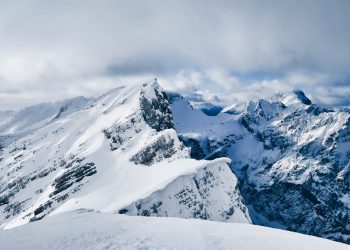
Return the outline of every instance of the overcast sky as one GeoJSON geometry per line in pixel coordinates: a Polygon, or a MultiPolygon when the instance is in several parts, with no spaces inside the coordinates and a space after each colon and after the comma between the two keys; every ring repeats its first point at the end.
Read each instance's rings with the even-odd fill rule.
{"type": "Polygon", "coordinates": [[[264,98],[274,92],[300,88],[316,103],[350,105],[350,0],[279,1],[222,1],[218,0],[212,1],[164,1],[133,1],[129,0],[99,1],[78,0],[42,1],[26,0],[20,1],[2,0],[0,6],[0,109],[18,108],[27,105],[44,101],[51,101],[79,95],[95,96],[120,84],[143,82],[155,77],[165,89],[189,93],[196,90],[210,100],[217,100],[216,95],[224,102],[232,102],[256,98],[264,98]]]}

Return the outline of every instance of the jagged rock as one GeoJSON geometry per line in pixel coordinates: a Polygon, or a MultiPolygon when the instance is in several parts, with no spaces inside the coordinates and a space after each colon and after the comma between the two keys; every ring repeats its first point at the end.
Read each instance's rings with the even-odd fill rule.
{"type": "Polygon", "coordinates": [[[119,213],[132,215],[149,216],[155,216],[170,217],[179,216],[185,218],[196,218],[209,220],[235,222],[239,222],[250,223],[250,218],[248,212],[244,204],[237,186],[237,179],[229,173],[230,170],[226,168],[225,163],[218,161],[204,168],[200,169],[197,173],[181,176],[167,184],[163,189],[153,193],[146,198],[136,201],[129,205],[119,210],[119,213]]]}
{"type": "MultiPolygon", "coordinates": [[[[249,215],[237,188],[234,176],[229,168],[227,160],[220,162],[220,168],[214,167],[202,170],[212,165],[210,161],[196,161],[190,158],[190,152],[179,139],[174,127],[168,97],[156,81],[143,84],[119,87],[106,93],[81,110],[67,115],[69,105],[61,105],[55,114],[50,117],[47,124],[42,124],[35,129],[1,150],[0,173],[0,228],[12,228],[26,223],[44,219],[50,214],[73,210],[82,207],[113,212],[121,209],[121,213],[129,213],[126,209],[122,210],[122,203],[140,200],[152,195],[152,199],[158,199],[149,209],[145,207],[139,214],[152,216],[161,211],[166,212],[164,205],[168,204],[167,197],[155,197],[156,193],[173,180],[185,180],[176,182],[179,190],[177,197],[182,200],[181,195],[187,195],[186,191],[180,194],[180,190],[189,190],[186,184],[191,183],[194,192],[201,192],[201,199],[206,199],[201,205],[203,210],[196,212],[196,218],[230,220],[240,214],[242,222],[250,222],[249,215]],[[222,208],[220,217],[215,217],[210,209],[222,208]]],[[[179,213],[173,215],[184,217],[180,210],[175,210],[179,213]]]]}
{"type": "Polygon", "coordinates": [[[167,94],[158,87],[158,85],[154,85],[156,86],[152,90],[154,95],[152,98],[146,95],[150,93],[141,92],[140,100],[140,104],[143,118],[147,124],[158,132],[165,129],[170,129],[174,127],[172,120],[172,114],[171,110],[169,106],[167,94]]]}
{"type": "Polygon", "coordinates": [[[183,158],[188,158],[189,156],[187,151],[182,143],[176,140],[175,142],[176,134],[169,131],[168,133],[161,135],[153,141],[151,142],[145,147],[140,150],[129,159],[136,164],[141,164],[145,165],[150,166],[155,163],[167,159],[174,158],[172,159],[183,158]]]}
{"type": "MultiPolygon", "coordinates": [[[[249,206],[252,217],[254,223],[287,229],[350,243],[350,222],[344,219],[349,218],[349,204],[347,196],[350,190],[350,166],[350,113],[344,109],[330,108],[325,108],[312,103],[301,90],[287,95],[281,94],[274,96],[270,102],[262,100],[255,102],[249,102],[240,112],[232,114],[225,112],[231,108],[225,108],[223,112],[214,118],[209,119],[205,117],[198,118],[194,112],[187,109],[186,117],[196,117],[192,119],[183,120],[180,112],[173,112],[175,128],[179,134],[193,145],[200,145],[205,157],[216,156],[218,149],[220,153],[232,159],[231,168],[240,181],[240,186],[243,198],[249,206]],[[223,143],[223,138],[232,133],[236,134],[241,139],[223,143]],[[202,147],[201,140],[207,137],[212,147],[202,147]],[[204,124],[197,128],[191,125],[196,123],[199,118],[204,124]]],[[[176,110],[182,98],[177,98],[172,105],[176,110]]]]}

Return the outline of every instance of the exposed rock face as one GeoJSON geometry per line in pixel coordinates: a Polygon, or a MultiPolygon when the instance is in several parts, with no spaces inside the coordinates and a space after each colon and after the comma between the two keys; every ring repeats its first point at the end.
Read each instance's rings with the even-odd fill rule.
{"type": "Polygon", "coordinates": [[[153,93],[149,93],[142,91],[140,97],[140,105],[143,117],[146,123],[152,128],[159,132],[160,131],[166,129],[170,129],[174,127],[172,120],[172,113],[168,102],[168,98],[166,92],[162,91],[159,86],[156,82],[152,83],[155,87],[151,89],[153,93]]]}
{"type": "Polygon", "coordinates": [[[185,130],[192,121],[182,121],[179,112],[174,114],[175,127],[186,145],[193,146],[195,152],[204,152],[205,156],[199,154],[195,155],[204,158],[227,156],[232,159],[231,168],[240,181],[240,188],[246,203],[250,209],[254,223],[283,228],[308,234],[320,236],[339,241],[350,243],[350,204],[348,195],[350,191],[350,173],[349,169],[350,155],[350,114],[346,111],[339,109],[331,109],[318,106],[314,104],[300,90],[288,95],[276,95],[270,102],[263,100],[248,103],[240,114],[234,113],[229,117],[230,113],[223,113],[214,120],[207,122],[208,130],[192,128],[185,130]],[[229,134],[234,135],[232,140],[227,139],[229,134]],[[210,143],[202,144],[204,137],[210,143]]]}
{"type": "Polygon", "coordinates": [[[301,102],[306,105],[311,105],[312,103],[310,99],[306,97],[303,91],[299,90],[295,90],[294,93],[301,102]]]}
{"type": "Polygon", "coordinates": [[[47,124],[40,124],[37,129],[0,149],[0,228],[12,228],[26,223],[44,219],[48,214],[80,208],[89,208],[104,211],[118,211],[128,201],[131,209],[133,202],[144,200],[142,209],[150,212],[137,215],[142,215],[191,217],[225,221],[235,221],[250,222],[250,217],[239,193],[235,177],[230,170],[227,161],[223,161],[218,165],[212,166],[209,161],[198,162],[190,158],[190,151],[179,139],[175,130],[167,95],[155,81],[140,85],[124,86],[115,89],[98,98],[83,109],[69,114],[75,107],[71,102],[57,110],[47,124]],[[178,203],[173,203],[162,193],[167,189],[178,203]],[[190,201],[185,197],[194,193],[190,201]],[[150,214],[157,209],[162,212],[150,214]],[[215,217],[215,213],[220,213],[221,217],[215,217]],[[152,204],[145,202],[152,199],[152,204]],[[176,207],[169,207],[170,203],[176,207]],[[186,208],[187,212],[181,213],[186,208]]]}
{"type": "Polygon", "coordinates": [[[250,219],[248,211],[244,205],[238,187],[237,179],[231,174],[225,163],[219,161],[199,170],[197,173],[178,177],[161,190],[157,191],[146,198],[137,201],[118,211],[122,213],[133,215],[171,217],[196,218],[219,221],[250,223],[250,219]]]}
{"type": "Polygon", "coordinates": [[[55,179],[53,184],[51,185],[55,188],[54,191],[49,196],[53,196],[67,189],[73,185],[75,183],[77,183],[81,181],[86,177],[90,176],[96,173],[96,169],[95,165],[92,161],[91,163],[86,163],[82,165],[75,166],[75,167],[65,172],[60,176],[55,179]]]}
{"type": "Polygon", "coordinates": [[[126,143],[132,139],[135,134],[139,134],[142,130],[142,118],[140,117],[135,114],[126,121],[119,123],[115,124],[111,127],[103,131],[105,135],[105,137],[111,141],[110,143],[110,147],[112,151],[122,148],[126,143]]]}
{"type": "Polygon", "coordinates": [[[144,147],[132,156],[130,160],[136,164],[141,164],[149,166],[157,162],[159,162],[165,159],[172,159],[172,160],[180,158],[188,158],[189,156],[187,149],[184,146],[176,137],[176,133],[172,131],[167,131],[163,133],[157,138],[144,147]]]}
{"type": "MultiPolygon", "coordinates": [[[[197,139],[191,138],[187,138],[183,136],[179,136],[179,138],[184,144],[186,146],[190,148],[190,154],[191,158],[196,159],[198,160],[203,159],[206,157],[205,149],[206,147],[203,142],[204,141],[200,141],[197,139]]],[[[207,141],[204,142],[207,143],[207,141]]]]}
{"type": "MultiPolygon", "coordinates": [[[[67,165],[63,159],[59,164],[54,163],[53,167],[41,168],[40,171],[33,169],[25,175],[19,175],[18,172],[26,166],[19,165],[8,172],[8,179],[4,178],[0,179],[1,183],[7,181],[8,184],[3,186],[0,191],[0,206],[3,206],[4,219],[8,219],[22,214],[31,221],[40,220],[57,206],[57,204],[63,201],[76,192],[86,183],[86,178],[96,173],[96,168],[94,163],[85,163],[85,159],[82,158],[78,159],[72,159],[67,165]],[[33,206],[34,211],[32,212],[24,213],[27,209],[26,206],[30,205],[31,201],[33,198],[28,191],[32,189],[31,187],[36,186],[40,183],[47,183],[53,176],[52,172],[56,172],[60,170],[64,172],[52,181],[50,185],[52,190],[45,202],[33,206]],[[24,197],[22,201],[16,197],[24,197]]],[[[46,186],[39,186],[39,189],[33,190],[36,196],[43,193],[46,186]]],[[[15,162],[9,165],[16,165],[15,162]]]]}
{"type": "Polygon", "coordinates": [[[276,222],[290,230],[329,238],[350,243],[350,224],[349,220],[350,212],[348,204],[342,201],[344,196],[350,191],[349,178],[342,175],[349,166],[350,146],[348,138],[349,124],[349,113],[326,109],[314,105],[300,93],[296,93],[304,106],[290,108],[276,116],[269,122],[270,118],[260,114],[256,110],[244,114],[251,119],[249,125],[255,130],[250,132],[263,144],[264,152],[261,156],[251,159],[254,164],[248,164],[244,169],[238,165],[233,165],[233,169],[242,176],[250,176],[242,179],[242,192],[247,202],[253,207],[255,212],[259,215],[256,219],[256,223],[267,224],[260,216],[267,218],[270,224],[276,222]],[[258,121],[253,118],[260,116],[258,121]]]}
{"type": "MultiPolygon", "coordinates": [[[[350,243],[350,113],[346,110],[327,108],[312,104],[302,91],[297,91],[289,95],[277,95],[270,101],[262,100],[251,102],[244,106],[236,105],[226,108],[216,116],[207,116],[200,110],[194,109],[185,98],[175,94],[167,95],[155,81],[141,85],[120,87],[102,96],[83,110],[67,115],[64,107],[45,125],[20,139],[9,138],[15,142],[0,149],[0,227],[8,228],[41,219],[50,213],[84,207],[133,215],[156,216],[173,216],[223,221],[250,222],[250,213],[254,223],[287,229],[350,243]],[[228,157],[233,160],[230,165],[232,172],[227,168],[227,162],[215,158],[219,157],[228,157]],[[201,163],[189,158],[213,160],[201,163]]],[[[8,137],[2,135],[3,141],[8,137]]]]}

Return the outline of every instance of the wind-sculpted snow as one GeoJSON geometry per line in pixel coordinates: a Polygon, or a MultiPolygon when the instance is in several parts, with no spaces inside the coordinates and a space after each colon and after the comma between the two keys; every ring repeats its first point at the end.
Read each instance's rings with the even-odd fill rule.
{"type": "Polygon", "coordinates": [[[77,97],[75,98],[69,99],[52,103],[44,103],[24,108],[16,112],[15,111],[1,112],[0,115],[0,149],[7,146],[13,142],[46,125],[57,119],[68,115],[82,109],[87,107],[93,100],[93,98],[77,97]]]}
{"type": "MultiPolygon", "coordinates": [[[[166,185],[182,178],[180,185],[193,182],[192,178],[197,172],[210,165],[209,161],[198,161],[191,159],[189,151],[179,139],[177,134],[173,128],[172,113],[165,93],[156,82],[149,82],[144,84],[119,87],[98,98],[82,110],[67,114],[67,109],[63,108],[51,119],[49,123],[10,144],[0,151],[0,227],[7,229],[45,218],[49,215],[79,208],[90,208],[102,211],[118,211],[138,200],[143,200],[152,194],[153,200],[158,190],[166,190],[166,185]]],[[[227,177],[223,178],[221,172],[211,167],[210,174],[216,181],[215,187],[200,188],[211,194],[210,198],[197,200],[206,210],[222,208],[222,213],[232,217],[240,214],[244,214],[245,222],[249,222],[250,218],[234,183],[234,175],[230,172],[227,164],[224,160],[219,168],[226,168],[227,177]],[[222,196],[214,197],[216,193],[222,194],[231,193],[222,196]]],[[[162,207],[162,212],[166,214],[167,210],[174,216],[185,217],[180,211],[162,207]]],[[[166,196],[157,200],[167,205],[166,196]]],[[[224,221],[225,217],[212,218],[224,221]]]]}
{"type": "Polygon", "coordinates": [[[315,235],[350,243],[350,211],[347,203],[344,198],[350,191],[350,114],[344,109],[322,107],[314,104],[300,91],[288,94],[277,94],[269,101],[261,100],[254,102],[249,102],[243,109],[234,105],[224,109],[222,113],[214,117],[207,117],[195,110],[191,109],[184,98],[178,97],[172,103],[175,127],[185,145],[192,147],[191,155],[195,158],[212,158],[226,156],[232,159],[231,167],[240,181],[241,192],[249,208],[254,223],[283,228],[308,234],[315,235]]]}
{"type": "Polygon", "coordinates": [[[43,250],[80,249],[100,250],[105,249],[177,249],[187,250],[208,249],[215,249],[266,250],[283,250],[287,249],[300,250],[343,250],[350,249],[347,245],[323,239],[291,232],[247,224],[210,222],[209,221],[173,218],[159,218],[126,216],[112,213],[103,213],[85,209],[81,209],[76,211],[48,217],[47,219],[12,229],[0,231],[0,246],[4,249],[26,250],[31,249],[43,250]]]}

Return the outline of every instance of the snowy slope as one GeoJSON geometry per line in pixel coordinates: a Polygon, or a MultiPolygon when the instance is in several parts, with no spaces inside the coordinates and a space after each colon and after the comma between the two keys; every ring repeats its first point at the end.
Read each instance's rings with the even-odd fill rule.
{"type": "Polygon", "coordinates": [[[63,117],[70,114],[74,112],[82,109],[89,105],[93,100],[92,98],[78,97],[69,99],[52,103],[44,103],[24,108],[18,111],[0,111],[0,148],[5,147],[14,141],[28,134],[33,131],[38,129],[48,124],[59,117],[63,117]]]}
{"type": "Polygon", "coordinates": [[[245,224],[211,222],[202,220],[170,218],[133,217],[109,213],[97,213],[93,211],[81,210],[53,216],[44,220],[13,229],[0,231],[0,248],[13,250],[44,249],[56,250],[61,249],[175,249],[183,250],[202,249],[270,250],[305,250],[342,250],[350,249],[350,246],[319,238],[280,230],[245,224]]]}
{"type": "Polygon", "coordinates": [[[15,113],[14,111],[0,111],[0,126],[1,126],[6,123],[12,118],[15,113]]]}
{"type": "Polygon", "coordinates": [[[191,147],[191,157],[198,159],[211,159],[219,157],[228,157],[232,159],[231,167],[240,181],[241,192],[249,208],[254,223],[286,229],[324,237],[350,243],[350,212],[347,199],[350,189],[350,113],[344,109],[336,108],[327,108],[313,104],[302,91],[296,91],[284,94],[276,94],[270,101],[262,100],[247,103],[247,105],[232,105],[223,109],[222,113],[214,117],[206,116],[191,108],[186,99],[180,96],[173,96],[172,101],[175,128],[185,145],[191,147]]]}
{"type": "Polygon", "coordinates": [[[49,214],[64,212],[80,208],[90,208],[102,211],[118,211],[122,213],[161,216],[175,216],[189,218],[202,218],[214,220],[251,223],[250,218],[237,187],[237,180],[228,167],[229,160],[224,158],[213,161],[197,161],[189,158],[189,150],[179,140],[173,127],[172,114],[165,93],[155,81],[143,84],[119,87],[96,99],[89,107],[65,116],[59,117],[47,125],[16,141],[3,150],[0,160],[0,224],[2,228],[10,228],[41,219],[49,214]],[[176,200],[179,205],[175,206],[176,200]]]}
{"type": "MultiPolygon", "coordinates": [[[[191,157],[196,159],[211,158],[216,158],[222,156],[228,156],[224,152],[228,146],[233,144],[237,141],[242,139],[244,134],[248,139],[252,138],[249,134],[239,122],[239,116],[221,112],[216,116],[208,116],[199,110],[197,109],[193,109],[187,99],[177,94],[174,94],[169,97],[174,118],[174,125],[177,132],[184,143],[191,148],[191,157]]],[[[238,159],[231,159],[235,161],[238,159]]]]}
{"type": "Polygon", "coordinates": [[[194,109],[187,99],[177,94],[164,92],[156,81],[143,84],[119,87],[92,101],[88,106],[68,104],[51,114],[45,105],[31,108],[16,119],[14,113],[0,113],[5,120],[0,126],[8,133],[12,132],[22,138],[7,137],[15,141],[0,150],[0,228],[8,229],[77,209],[93,209],[97,211],[146,216],[194,218],[225,222],[253,223],[295,231],[350,243],[350,113],[345,109],[316,106],[300,91],[274,95],[270,101],[262,100],[226,107],[216,116],[208,116],[199,109],[194,109]]]}

